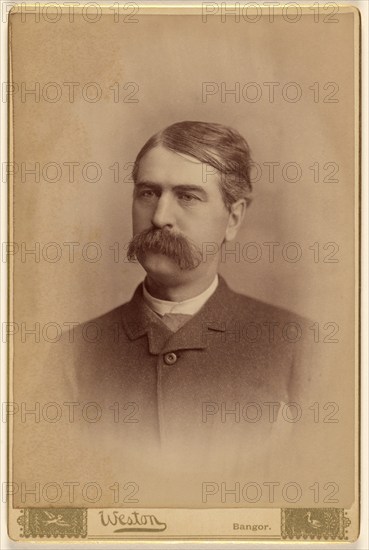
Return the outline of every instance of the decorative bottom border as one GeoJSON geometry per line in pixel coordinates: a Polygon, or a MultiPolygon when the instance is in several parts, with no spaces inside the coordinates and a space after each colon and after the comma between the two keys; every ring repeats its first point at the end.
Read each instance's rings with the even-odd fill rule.
{"type": "MultiPolygon", "coordinates": [[[[328,541],[339,540],[348,541],[347,530],[351,523],[344,508],[285,508],[280,510],[280,534],[275,533],[273,537],[282,540],[299,540],[304,541],[309,540],[328,541]]],[[[84,508],[26,508],[20,510],[20,514],[17,520],[20,530],[20,538],[46,538],[50,539],[63,538],[83,539],[87,537],[88,509],[84,508]]],[[[133,532],[136,529],[128,529],[133,532]]],[[[233,537],[238,540],[237,536],[233,537]]]]}
{"type": "Polygon", "coordinates": [[[51,508],[47,509],[39,508],[28,508],[21,510],[21,514],[17,521],[21,528],[20,536],[23,538],[39,538],[85,538],[87,535],[87,509],[67,508],[51,508]]]}
{"type": "Polygon", "coordinates": [[[347,533],[347,529],[351,523],[344,509],[336,508],[287,508],[281,510],[281,535],[283,539],[298,540],[348,540],[347,533]]]}

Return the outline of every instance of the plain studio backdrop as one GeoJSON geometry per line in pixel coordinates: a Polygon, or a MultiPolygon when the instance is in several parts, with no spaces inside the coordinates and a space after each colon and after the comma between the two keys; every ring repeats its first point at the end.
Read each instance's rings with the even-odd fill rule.
{"type": "Polygon", "coordinates": [[[67,11],[59,18],[49,9],[47,17],[22,16],[16,13],[11,16],[11,74],[13,81],[13,157],[15,174],[12,191],[13,239],[16,248],[12,278],[14,287],[14,320],[20,327],[14,342],[16,395],[22,397],[42,359],[42,342],[53,339],[56,331],[41,332],[49,322],[67,328],[66,323],[88,321],[128,300],[145,274],[140,266],[125,262],[124,247],[131,237],[132,162],[145,141],[157,131],[177,121],[192,120],[217,122],[234,127],[248,140],[255,164],[254,199],[237,239],[240,255],[228,254],[219,269],[233,289],[308,317],[322,327],[330,321],[340,326],[338,349],[337,377],[331,385],[345,387],[348,411],[352,411],[354,390],[355,250],[355,219],[357,203],[355,141],[355,59],[354,54],[355,12],[349,10],[336,16],[337,22],[314,18],[312,11],[294,23],[279,15],[271,22],[267,14],[253,23],[244,19],[212,17],[205,20],[192,14],[146,15],[139,13],[125,21],[107,10],[94,24],[80,13],[71,21],[67,11]],[[42,335],[39,347],[25,334],[21,342],[21,329],[34,328],[37,322],[42,335]]]}

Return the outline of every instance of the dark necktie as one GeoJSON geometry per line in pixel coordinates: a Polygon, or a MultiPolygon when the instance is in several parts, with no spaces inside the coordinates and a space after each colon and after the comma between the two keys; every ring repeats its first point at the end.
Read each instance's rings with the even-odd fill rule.
{"type": "Polygon", "coordinates": [[[163,314],[165,315],[160,317],[160,318],[169,329],[174,332],[178,331],[192,316],[193,315],[186,314],[174,313],[171,313],[167,314],[163,314]]]}

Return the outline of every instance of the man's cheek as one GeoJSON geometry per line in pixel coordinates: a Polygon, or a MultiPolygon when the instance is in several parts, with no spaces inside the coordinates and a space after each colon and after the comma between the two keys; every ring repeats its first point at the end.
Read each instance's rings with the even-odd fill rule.
{"type": "Polygon", "coordinates": [[[209,231],[209,227],[206,229],[208,230],[201,233],[197,232],[193,237],[193,241],[200,249],[208,244],[212,244],[216,246],[221,246],[220,245],[223,240],[224,236],[223,232],[219,232],[219,227],[213,230],[214,231],[209,231]]]}
{"type": "Polygon", "coordinates": [[[133,211],[133,215],[132,224],[134,234],[140,233],[142,231],[151,227],[151,225],[150,220],[148,216],[144,216],[142,212],[133,211]]]}

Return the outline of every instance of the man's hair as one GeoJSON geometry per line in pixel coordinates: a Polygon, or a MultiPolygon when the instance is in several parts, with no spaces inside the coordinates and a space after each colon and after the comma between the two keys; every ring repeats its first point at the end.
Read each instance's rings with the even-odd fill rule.
{"type": "Polygon", "coordinates": [[[220,175],[220,188],[225,205],[229,210],[233,203],[242,198],[246,200],[247,206],[251,201],[250,197],[252,190],[250,175],[251,163],[250,149],[245,139],[235,130],[222,124],[193,121],[183,121],[171,125],[152,136],[145,144],[139,152],[135,161],[132,174],[134,182],[136,182],[140,161],[145,154],[155,147],[161,145],[172,151],[188,155],[195,158],[202,163],[207,163],[218,171],[220,175]]]}

